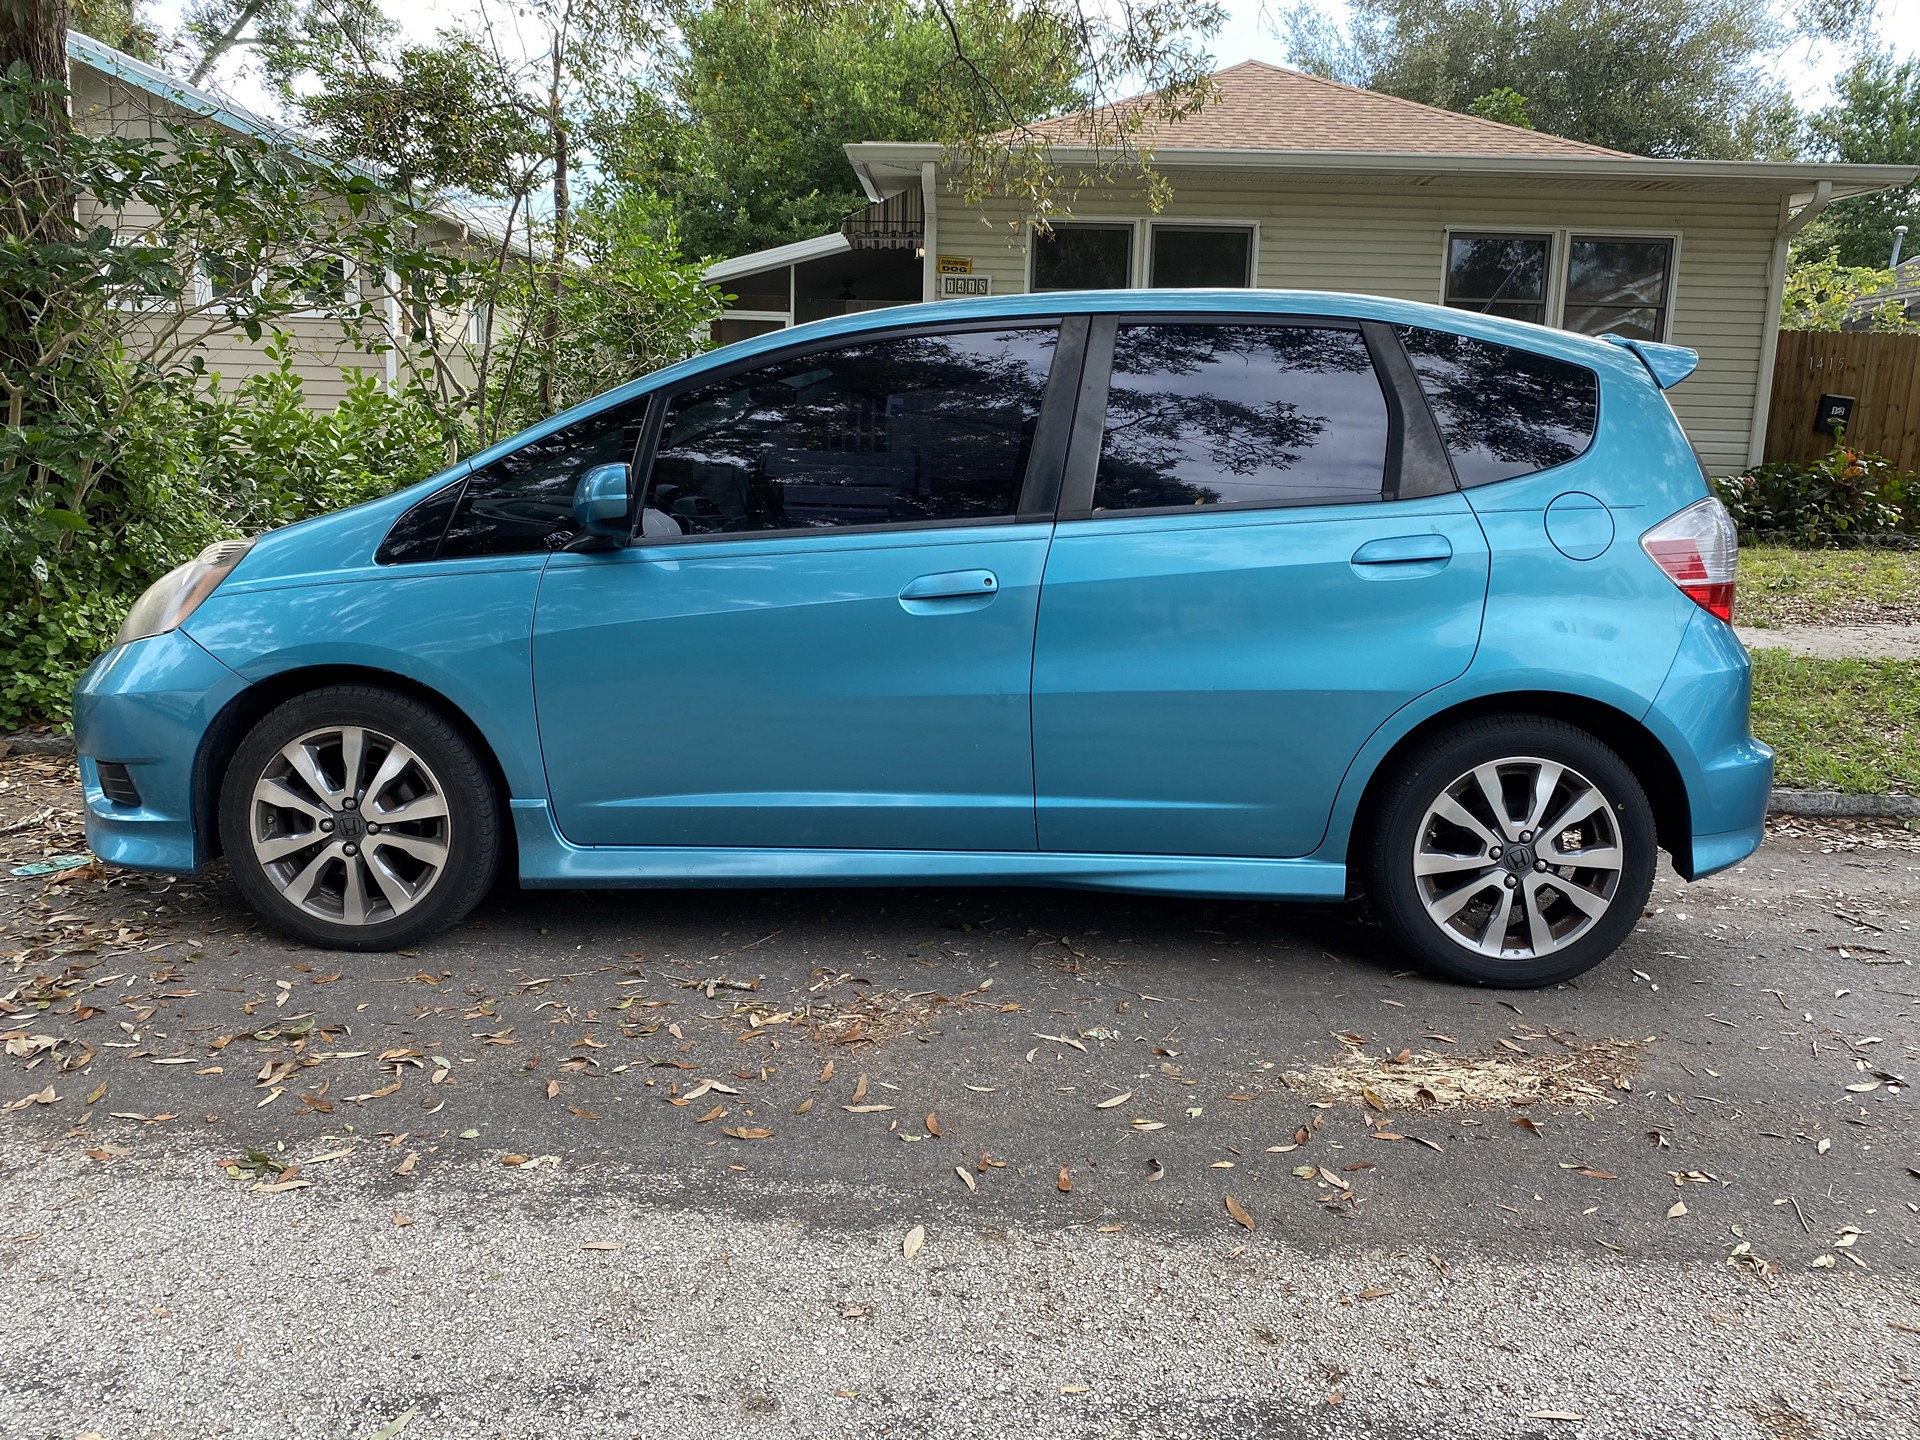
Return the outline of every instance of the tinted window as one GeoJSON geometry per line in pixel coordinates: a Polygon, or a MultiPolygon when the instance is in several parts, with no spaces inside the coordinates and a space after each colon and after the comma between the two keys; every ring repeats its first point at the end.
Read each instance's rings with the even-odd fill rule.
{"type": "Polygon", "coordinates": [[[1399,332],[1445,441],[1460,485],[1471,486],[1533,473],[1574,459],[1590,445],[1597,422],[1598,388],[1596,375],[1583,367],[1515,347],[1421,328],[1404,328],[1399,332]]]}
{"type": "Polygon", "coordinates": [[[377,563],[388,564],[430,560],[435,558],[449,519],[460,497],[464,482],[456,482],[437,491],[405,512],[388,533],[375,555],[377,563]]]}
{"type": "Polygon", "coordinates": [[[1194,323],[1123,325],[1118,333],[1093,505],[1095,510],[1378,499],[1382,492],[1388,433],[1387,407],[1364,340],[1355,330],[1293,325],[1194,323]]]}
{"type": "Polygon", "coordinates": [[[607,409],[526,445],[471,474],[447,529],[438,556],[443,559],[514,554],[562,548],[578,536],[571,507],[578,480],[595,465],[631,460],[647,405],[644,397],[607,409]]]}
{"type": "Polygon", "coordinates": [[[1047,231],[1033,234],[1032,289],[1036,291],[1125,288],[1131,285],[1133,226],[1127,225],[1056,224],[1047,231]]]}
{"type": "Polygon", "coordinates": [[[646,504],[675,523],[681,533],[698,535],[1013,516],[1055,346],[1053,327],[879,338],[800,356],[685,392],[672,402],[652,471],[646,504]]]}

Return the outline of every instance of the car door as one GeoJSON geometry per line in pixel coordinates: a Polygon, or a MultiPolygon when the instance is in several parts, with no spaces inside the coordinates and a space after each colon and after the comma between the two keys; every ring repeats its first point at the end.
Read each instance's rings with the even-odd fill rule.
{"type": "Polygon", "coordinates": [[[1039,843],[1047,851],[1292,857],[1319,846],[1341,778],[1365,739],[1398,707],[1464,672],[1477,644],[1487,584],[1488,548],[1472,511],[1454,487],[1443,449],[1390,328],[1335,319],[1214,316],[1130,317],[1095,322],[1057,532],[1047,563],[1036,641],[1033,712],[1039,843]]]}
{"type": "Polygon", "coordinates": [[[534,672],[541,741],[558,828],[577,845],[976,850],[1034,850],[1029,682],[1038,596],[1065,447],[1065,407],[1081,358],[1086,320],[1022,320],[851,336],[731,367],[657,398],[647,441],[641,533],[625,549],[555,555],[544,577],[535,617],[534,672]]]}

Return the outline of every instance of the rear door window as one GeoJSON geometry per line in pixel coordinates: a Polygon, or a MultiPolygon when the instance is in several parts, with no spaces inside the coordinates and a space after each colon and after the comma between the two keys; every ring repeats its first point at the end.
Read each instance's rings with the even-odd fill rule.
{"type": "Polygon", "coordinates": [[[1095,513],[1223,506],[1270,506],[1377,500],[1382,496],[1389,440],[1389,409],[1366,343],[1357,328],[1306,324],[1196,321],[1121,323],[1117,332],[1092,509],[1095,513]]]}
{"type": "Polygon", "coordinates": [[[937,522],[986,521],[1015,516],[1056,345],[1058,326],[1041,325],[950,333],[883,336],[797,355],[685,391],[671,401],[652,465],[646,499],[650,537],[705,536],[937,522]]]}
{"type": "Polygon", "coordinates": [[[1536,473],[1576,458],[1590,446],[1597,426],[1598,379],[1590,369],[1517,347],[1420,327],[1401,327],[1398,332],[1445,443],[1460,486],[1474,486],[1536,473]]]}

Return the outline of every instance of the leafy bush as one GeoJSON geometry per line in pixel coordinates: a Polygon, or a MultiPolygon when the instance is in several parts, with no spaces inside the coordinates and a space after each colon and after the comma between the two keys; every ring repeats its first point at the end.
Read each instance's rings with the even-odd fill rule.
{"type": "Polygon", "coordinates": [[[1836,443],[1826,456],[1810,465],[1777,461],[1714,482],[1715,491],[1728,508],[1743,538],[1765,538],[1803,545],[1822,545],[1849,540],[1920,535],[1920,476],[1895,468],[1889,460],[1836,443]]]}
{"type": "Polygon", "coordinates": [[[431,406],[417,393],[388,394],[374,377],[354,374],[342,405],[330,412],[312,410],[289,354],[276,347],[277,368],[228,388],[185,372],[143,388],[114,435],[115,459],[96,483],[86,516],[59,523],[53,534],[40,527],[16,527],[6,534],[6,565],[0,578],[0,725],[65,717],[76,675],[109,643],[134,598],[153,580],[217,539],[254,533],[376,497],[431,474],[448,460],[447,444],[431,406]]]}

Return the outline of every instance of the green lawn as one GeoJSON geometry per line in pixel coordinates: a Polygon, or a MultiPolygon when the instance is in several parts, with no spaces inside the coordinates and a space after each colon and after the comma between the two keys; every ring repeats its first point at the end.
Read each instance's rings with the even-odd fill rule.
{"type": "Polygon", "coordinates": [[[1789,787],[1869,793],[1920,794],[1920,661],[1813,659],[1765,649],[1754,652],[1753,731],[1776,750],[1776,784],[1789,787]]]}
{"type": "Polygon", "coordinates": [[[1756,544],[1741,548],[1736,619],[1741,625],[1763,627],[1806,624],[1920,622],[1920,552],[1887,550],[1808,550],[1756,544]]]}

